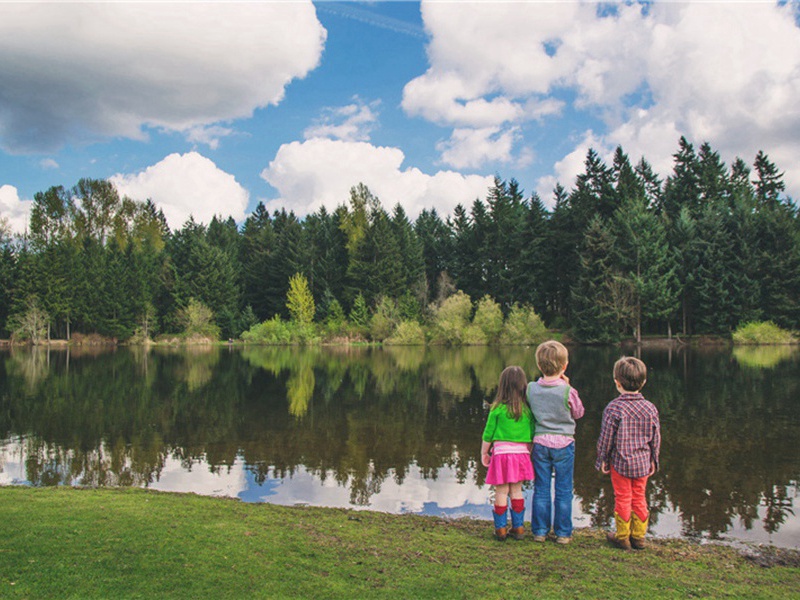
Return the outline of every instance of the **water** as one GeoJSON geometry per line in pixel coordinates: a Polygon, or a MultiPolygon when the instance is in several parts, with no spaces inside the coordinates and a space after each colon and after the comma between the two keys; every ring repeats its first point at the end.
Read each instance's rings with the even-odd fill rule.
{"type": "MultiPolygon", "coordinates": [[[[0,484],[130,486],[240,498],[244,501],[328,506],[488,519],[492,494],[478,456],[487,400],[492,398],[500,371],[509,364],[520,364],[532,377],[537,376],[532,348],[203,348],[188,349],[18,350],[0,352],[0,484]]],[[[797,514],[800,456],[800,350],[792,348],[663,348],[642,349],[640,356],[650,367],[644,394],[660,408],[662,424],[661,470],[648,484],[655,535],[733,539],[800,548],[800,518],[797,514]]],[[[610,371],[621,350],[613,348],[572,348],[568,372],[587,409],[577,428],[574,517],[576,526],[606,526],[610,521],[614,503],[609,479],[593,470],[602,409],[616,395],[610,371]]]]}

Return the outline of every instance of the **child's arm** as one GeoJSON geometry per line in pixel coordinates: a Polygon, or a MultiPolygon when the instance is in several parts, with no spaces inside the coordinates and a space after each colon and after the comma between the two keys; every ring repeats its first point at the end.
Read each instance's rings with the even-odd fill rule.
{"type": "Polygon", "coordinates": [[[661,439],[660,428],[660,422],[658,413],[656,409],[653,424],[653,435],[650,443],[651,455],[651,475],[657,471],[659,466],[659,459],[661,439]]]}
{"type": "Polygon", "coordinates": [[[580,398],[578,393],[576,389],[571,387],[570,390],[568,403],[570,410],[572,418],[576,420],[581,418],[585,413],[585,409],[580,398]]]}
{"type": "Polygon", "coordinates": [[[610,405],[604,409],[601,425],[601,429],[597,444],[597,457],[595,465],[596,469],[603,472],[609,467],[610,460],[610,455],[617,423],[609,409],[610,405]]]}
{"type": "Polygon", "coordinates": [[[494,434],[497,424],[497,411],[490,411],[482,436],[481,457],[481,461],[484,466],[489,466],[489,449],[494,438],[494,434]]]}
{"type": "Polygon", "coordinates": [[[489,450],[491,446],[491,442],[482,441],[481,452],[481,461],[484,466],[488,467],[490,463],[491,459],[489,454],[489,450]]]}

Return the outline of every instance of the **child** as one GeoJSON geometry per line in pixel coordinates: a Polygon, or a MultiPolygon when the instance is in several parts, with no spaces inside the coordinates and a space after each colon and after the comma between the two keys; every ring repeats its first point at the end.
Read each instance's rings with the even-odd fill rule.
{"type": "Polygon", "coordinates": [[[576,421],[584,415],[584,408],[576,390],[569,385],[569,378],[564,374],[568,364],[568,352],[565,346],[556,341],[547,341],[538,346],[535,354],[537,365],[543,376],[527,386],[527,398],[534,417],[535,427],[532,457],[535,475],[531,526],[535,542],[544,542],[552,526],[558,544],[570,543],[572,532],[573,475],[575,452],[574,436],[576,421]],[[555,508],[552,512],[551,485],[555,471],[555,508]]]}
{"type": "Polygon", "coordinates": [[[509,495],[511,499],[512,536],[518,541],[524,537],[524,498],[521,482],[533,479],[534,474],[530,458],[530,444],[532,440],[532,417],[525,400],[527,380],[524,372],[520,367],[510,366],[501,373],[496,398],[491,406],[482,438],[481,459],[483,465],[488,467],[486,482],[495,486],[495,503],[493,514],[496,538],[502,542],[507,536],[507,511],[509,495]]]}
{"type": "Polygon", "coordinates": [[[616,532],[608,532],[608,540],[617,547],[628,550],[644,548],[649,516],[645,490],[648,477],[655,473],[658,468],[660,444],[660,430],[659,415],[655,406],[644,398],[640,392],[646,381],[647,372],[645,364],[639,359],[632,357],[623,357],[615,363],[613,371],[614,381],[620,396],[610,402],[604,410],[598,442],[596,468],[606,474],[610,472],[615,499],[615,512],[616,532]]]}

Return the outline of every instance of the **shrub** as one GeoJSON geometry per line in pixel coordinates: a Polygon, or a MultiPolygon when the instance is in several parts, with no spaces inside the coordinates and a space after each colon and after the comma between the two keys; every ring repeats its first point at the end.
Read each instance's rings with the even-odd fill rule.
{"type": "Polygon", "coordinates": [[[771,321],[765,322],[753,322],[747,323],[738,327],[733,334],[733,342],[736,344],[788,344],[797,343],[797,339],[792,333],[781,328],[771,321]]]}
{"type": "Polygon", "coordinates": [[[485,332],[477,325],[473,323],[467,326],[464,330],[461,339],[462,345],[486,345],[489,343],[489,339],[485,332]]]}
{"type": "Polygon", "coordinates": [[[547,339],[550,335],[541,318],[537,315],[532,307],[528,305],[524,305],[514,304],[508,316],[503,330],[501,336],[501,343],[511,345],[530,345],[539,343],[547,339]]]}
{"type": "Polygon", "coordinates": [[[179,322],[183,328],[184,337],[205,337],[215,341],[219,339],[220,335],[220,329],[214,321],[214,314],[212,310],[201,302],[192,297],[186,307],[179,310],[177,317],[179,322]]]}
{"type": "Polygon", "coordinates": [[[421,325],[416,321],[404,321],[399,324],[392,336],[386,339],[384,343],[388,345],[425,345],[425,334],[421,325]]]}
{"type": "Polygon", "coordinates": [[[391,336],[394,332],[400,319],[395,301],[383,295],[378,303],[375,311],[370,320],[370,335],[373,340],[381,341],[391,336]]]}
{"type": "Polygon", "coordinates": [[[242,340],[248,343],[275,345],[286,345],[290,344],[292,339],[289,324],[282,321],[280,317],[277,315],[270,320],[265,321],[252,327],[247,331],[243,332],[241,336],[242,340]]]}
{"type": "Polygon", "coordinates": [[[473,320],[473,324],[480,328],[484,335],[485,339],[484,343],[496,343],[498,340],[503,328],[503,315],[499,304],[493,299],[489,295],[485,295],[478,303],[473,320]]]}
{"type": "Polygon", "coordinates": [[[471,298],[461,290],[446,299],[442,303],[433,313],[432,342],[440,344],[461,344],[464,336],[464,332],[469,324],[472,308],[471,298]]]}

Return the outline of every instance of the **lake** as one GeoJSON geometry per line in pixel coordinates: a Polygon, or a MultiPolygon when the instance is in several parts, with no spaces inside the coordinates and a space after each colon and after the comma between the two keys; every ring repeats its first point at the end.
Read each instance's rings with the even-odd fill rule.
{"type": "MultiPolygon", "coordinates": [[[[470,348],[368,347],[278,348],[198,347],[186,349],[4,349],[0,353],[0,484],[47,485],[128,486],[238,498],[248,502],[301,504],[490,519],[491,493],[479,457],[487,400],[491,400],[502,368],[515,363],[537,378],[533,347],[470,348]]],[[[650,370],[644,393],[660,409],[662,426],[661,468],[648,485],[654,535],[718,538],[800,547],[800,517],[796,513],[800,467],[800,350],[792,347],[728,348],[643,348],[639,354],[650,370]]],[[[622,351],[618,348],[572,347],[568,372],[587,409],[576,431],[575,527],[608,526],[614,510],[610,479],[593,470],[602,409],[616,395],[610,370],[622,351]]]]}

